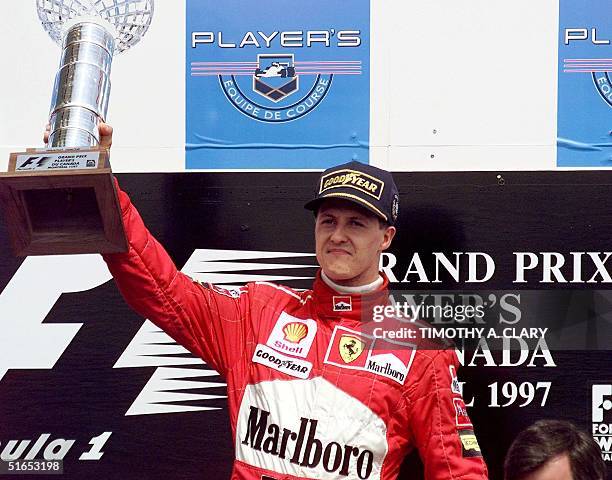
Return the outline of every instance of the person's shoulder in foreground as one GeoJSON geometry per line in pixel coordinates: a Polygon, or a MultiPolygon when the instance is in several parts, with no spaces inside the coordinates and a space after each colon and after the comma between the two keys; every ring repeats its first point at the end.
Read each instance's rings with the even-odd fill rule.
{"type": "Polygon", "coordinates": [[[540,420],[524,430],[515,438],[506,456],[504,467],[504,480],[606,480],[606,467],[601,455],[601,450],[593,438],[570,422],[559,420],[540,420]]]}
{"type": "Polygon", "coordinates": [[[120,191],[123,218],[130,245],[128,253],[104,256],[119,287],[129,304],[225,376],[228,388],[228,408],[236,454],[232,479],[285,480],[352,478],[390,480],[397,478],[403,457],[416,448],[424,462],[426,479],[486,479],[486,468],[454,376],[458,361],[453,351],[443,350],[418,353],[411,346],[387,344],[372,337],[363,327],[374,305],[388,301],[388,280],[377,271],[381,253],[391,245],[395,232],[399,198],[391,173],[355,162],[324,171],[317,185],[315,198],[305,206],[314,212],[316,256],[321,267],[311,291],[301,292],[262,281],[231,290],[196,283],[178,271],[167,253],[150,234],[126,194],[120,191]]]}

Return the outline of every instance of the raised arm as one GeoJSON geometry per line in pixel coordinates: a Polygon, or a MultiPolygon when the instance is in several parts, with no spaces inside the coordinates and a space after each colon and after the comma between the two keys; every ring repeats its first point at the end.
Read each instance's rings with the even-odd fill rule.
{"type": "MultiPolygon", "coordinates": [[[[129,246],[126,253],[102,255],[127,303],[139,314],[149,319],[190,351],[203,359],[223,375],[243,356],[249,312],[249,287],[244,287],[233,295],[211,285],[201,285],[179,271],[166,251],[145,226],[141,217],[127,194],[121,190],[117,182],[121,211],[129,246]]],[[[101,146],[108,148],[112,145],[112,127],[103,123],[100,127],[101,146]]]]}

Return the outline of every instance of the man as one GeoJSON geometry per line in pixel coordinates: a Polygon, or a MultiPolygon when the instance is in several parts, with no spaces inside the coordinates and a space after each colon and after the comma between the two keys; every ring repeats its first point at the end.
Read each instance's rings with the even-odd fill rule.
{"type": "Polygon", "coordinates": [[[507,454],[504,465],[504,480],[605,480],[606,475],[604,463],[599,446],[588,434],[582,431],[570,422],[555,420],[540,420],[535,423],[520,433],[513,442],[507,454]]]}
{"type": "MultiPolygon", "coordinates": [[[[453,375],[458,362],[454,351],[439,348],[416,351],[413,345],[399,345],[372,338],[362,327],[370,321],[373,307],[388,303],[388,280],[377,271],[381,253],[392,244],[398,210],[398,191],[389,172],[354,162],[323,172],[315,198],[305,206],[315,212],[316,255],[321,267],[312,290],[298,291],[266,282],[256,282],[234,290],[199,284],[179,272],[161,245],[151,236],[125,192],[119,192],[122,215],[129,242],[129,252],[103,256],[128,304],[226,377],[229,409],[236,458],[231,479],[239,480],[354,479],[396,479],[403,457],[416,447],[423,461],[426,479],[486,479],[487,471],[453,375]]],[[[113,131],[104,124],[100,129],[102,146],[110,147],[113,131]]]]}

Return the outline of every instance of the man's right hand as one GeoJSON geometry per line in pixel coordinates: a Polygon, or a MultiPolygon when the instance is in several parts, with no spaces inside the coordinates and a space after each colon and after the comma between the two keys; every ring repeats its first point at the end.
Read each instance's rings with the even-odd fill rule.
{"type": "MultiPolygon", "coordinates": [[[[113,128],[109,124],[102,123],[98,126],[100,138],[100,142],[99,146],[103,148],[110,149],[112,145],[113,128]]],[[[44,143],[47,144],[48,142],[50,131],[50,126],[51,125],[47,124],[43,135],[44,143]]]]}

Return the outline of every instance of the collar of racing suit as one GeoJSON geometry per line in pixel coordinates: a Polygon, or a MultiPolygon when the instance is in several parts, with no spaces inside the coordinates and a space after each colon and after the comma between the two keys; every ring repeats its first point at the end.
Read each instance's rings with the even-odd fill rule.
{"type": "Polygon", "coordinates": [[[328,277],[322,269],[321,272],[321,277],[324,282],[333,289],[342,294],[364,294],[373,292],[379,289],[379,288],[384,282],[383,278],[380,274],[376,280],[368,284],[359,286],[345,286],[337,284],[328,277]]]}
{"type": "Polygon", "coordinates": [[[375,305],[386,305],[389,301],[388,285],[389,281],[387,277],[381,273],[382,281],[381,285],[374,291],[362,294],[358,293],[342,293],[335,290],[324,281],[321,276],[321,270],[318,270],[313,286],[313,299],[317,313],[319,317],[325,317],[332,320],[349,319],[368,322],[372,321],[372,311],[375,305]]]}

